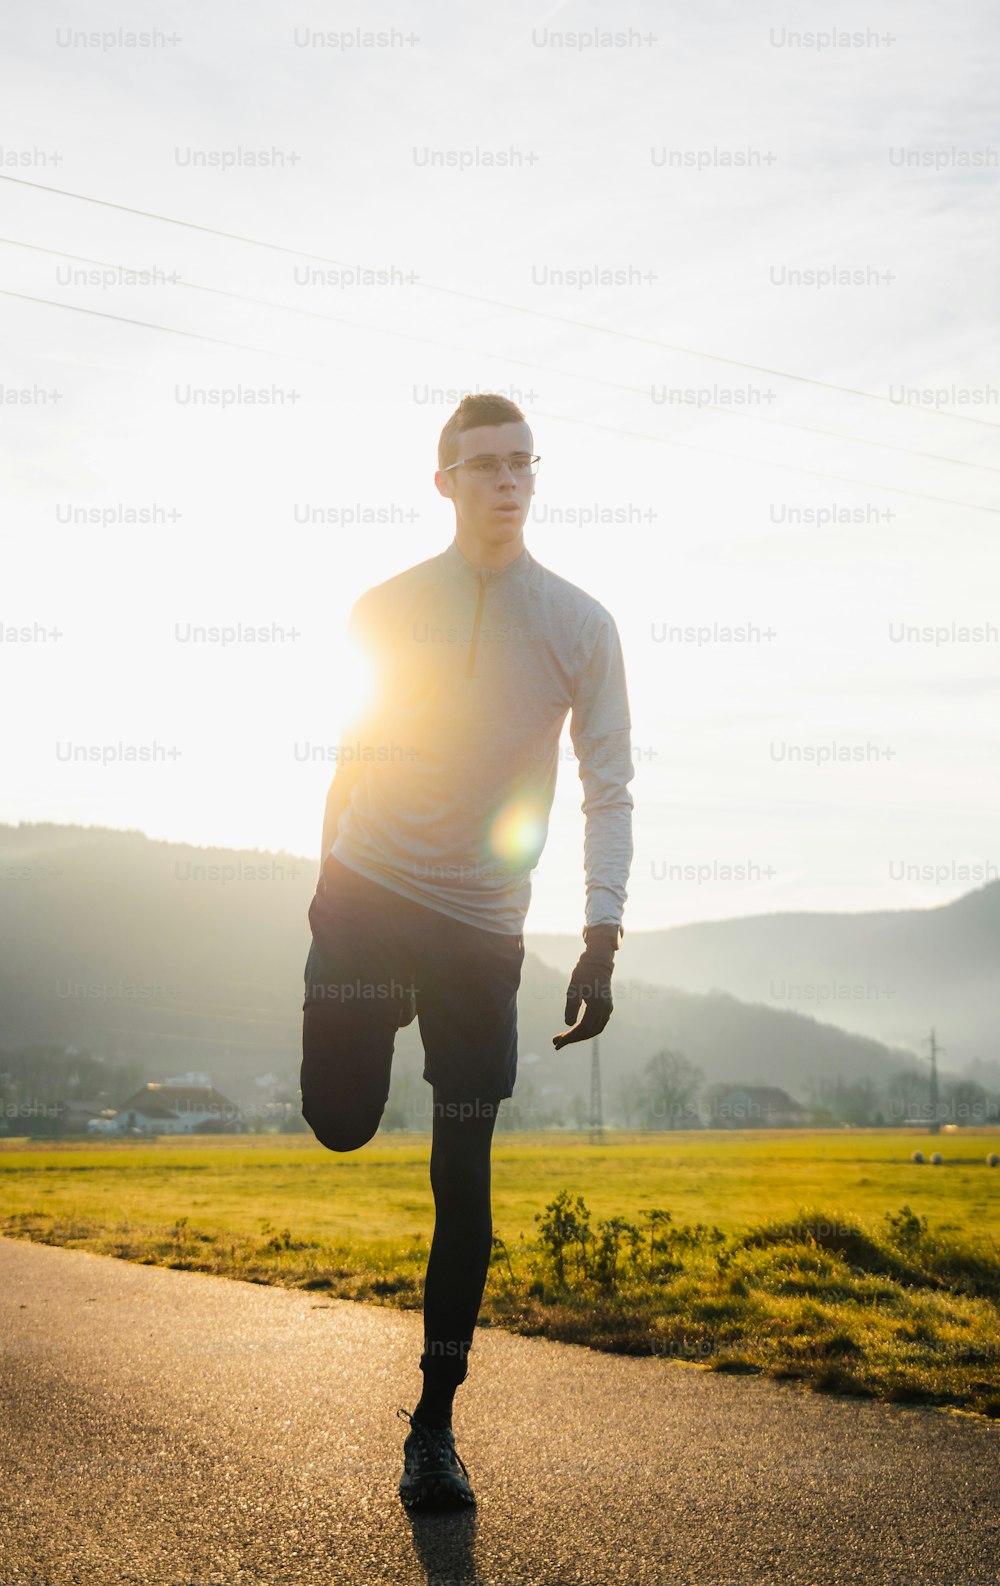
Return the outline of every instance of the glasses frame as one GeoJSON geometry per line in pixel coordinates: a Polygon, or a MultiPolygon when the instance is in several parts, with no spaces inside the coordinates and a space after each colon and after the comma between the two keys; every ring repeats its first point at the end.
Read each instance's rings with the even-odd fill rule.
{"type": "MultiPolygon", "coordinates": [[[[498,455],[487,453],[485,454],[478,454],[466,459],[462,459],[444,468],[441,472],[447,472],[467,464],[498,455]]],[[[541,460],[541,454],[528,454],[533,466],[529,469],[528,477],[535,477],[537,473],[537,467],[541,460]]],[[[508,455],[497,459],[501,464],[505,462],[510,466],[511,459],[508,455]]],[[[500,471],[499,467],[491,477],[499,477],[500,471]]],[[[513,477],[519,477],[511,465],[511,472],[513,477]]],[[[521,453],[516,453],[512,455],[522,456],[527,454],[521,453]]]]}

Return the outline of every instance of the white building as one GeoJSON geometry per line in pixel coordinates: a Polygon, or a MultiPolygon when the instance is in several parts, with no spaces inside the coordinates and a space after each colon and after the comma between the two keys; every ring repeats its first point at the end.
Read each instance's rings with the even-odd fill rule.
{"type": "MultiPolygon", "coordinates": [[[[111,1118],[93,1119],[87,1129],[93,1133],[128,1133],[136,1131],[152,1134],[181,1134],[195,1132],[210,1132],[213,1124],[222,1132],[242,1132],[240,1108],[226,1098],[209,1083],[188,1083],[186,1077],[162,1082],[149,1082],[125,1101],[111,1118]]],[[[193,1076],[201,1080],[207,1076],[193,1076]]]]}

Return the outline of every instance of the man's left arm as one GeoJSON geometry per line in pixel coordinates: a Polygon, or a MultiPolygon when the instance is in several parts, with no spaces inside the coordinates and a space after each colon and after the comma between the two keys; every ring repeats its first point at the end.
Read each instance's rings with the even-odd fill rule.
{"type": "Polygon", "coordinates": [[[632,817],[634,802],[627,784],[635,777],[631,753],[631,722],[622,649],[614,619],[599,606],[589,614],[579,640],[570,731],[585,796],[581,807],[585,817],[584,859],[586,892],[584,939],[586,948],[573,972],[567,994],[565,1019],[572,1026],[582,1001],[587,1007],[579,1024],[552,1039],[556,1048],[599,1035],[613,1012],[610,985],[614,954],[623,934],[623,916],[633,852],[632,817]]]}

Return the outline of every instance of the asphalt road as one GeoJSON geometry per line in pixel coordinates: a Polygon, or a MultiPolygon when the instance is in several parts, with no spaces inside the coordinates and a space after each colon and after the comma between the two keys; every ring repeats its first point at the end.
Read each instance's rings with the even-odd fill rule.
{"type": "Polygon", "coordinates": [[[996,1586],[1000,1579],[1000,1427],[971,1417],[829,1397],[757,1378],[723,1376],[662,1358],[630,1359],[480,1328],[456,1402],[454,1429],[479,1501],[470,1513],[410,1519],[396,1495],[405,1425],[393,1412],[418,1398],[421,1316],[0,1238],[0,1586],[397,1586],[605,1586],[827,1586],[996,1586]]]}

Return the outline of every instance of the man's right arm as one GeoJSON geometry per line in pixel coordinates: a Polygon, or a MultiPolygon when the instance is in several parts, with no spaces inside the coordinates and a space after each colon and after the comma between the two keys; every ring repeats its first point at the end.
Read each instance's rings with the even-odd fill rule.
{"type": "Polygon", "coordinates": [[[359,763],[345,764],[340,762],[327,794],[323,823],[320,868],[321,875],[325,861],[336,838],[341,816],[350,802],[354,787],[362,774],[363,767],[359,763]]]}
{"type": "Polygon", "coordinates": [[[355,752],[349,757],[344,758],[344,749],[349,747],[354,751],[361,745],[374,743],[378,736],[377,720],[378,704],[381,694],[381,679],[377,674],[377,656],[369,621],[362,617],[359,599],[351,610],[348,626],[351,636],[367,656],[376,673],[374,685],[376,704],[361,716],[345,725],[341,734],[337,769],[329,788],[324,813],[321,844],[320,874],[336,838],[341,817],[351,801],[354,789],[364,774],[365,766],[359,754],[355,752]]]}

